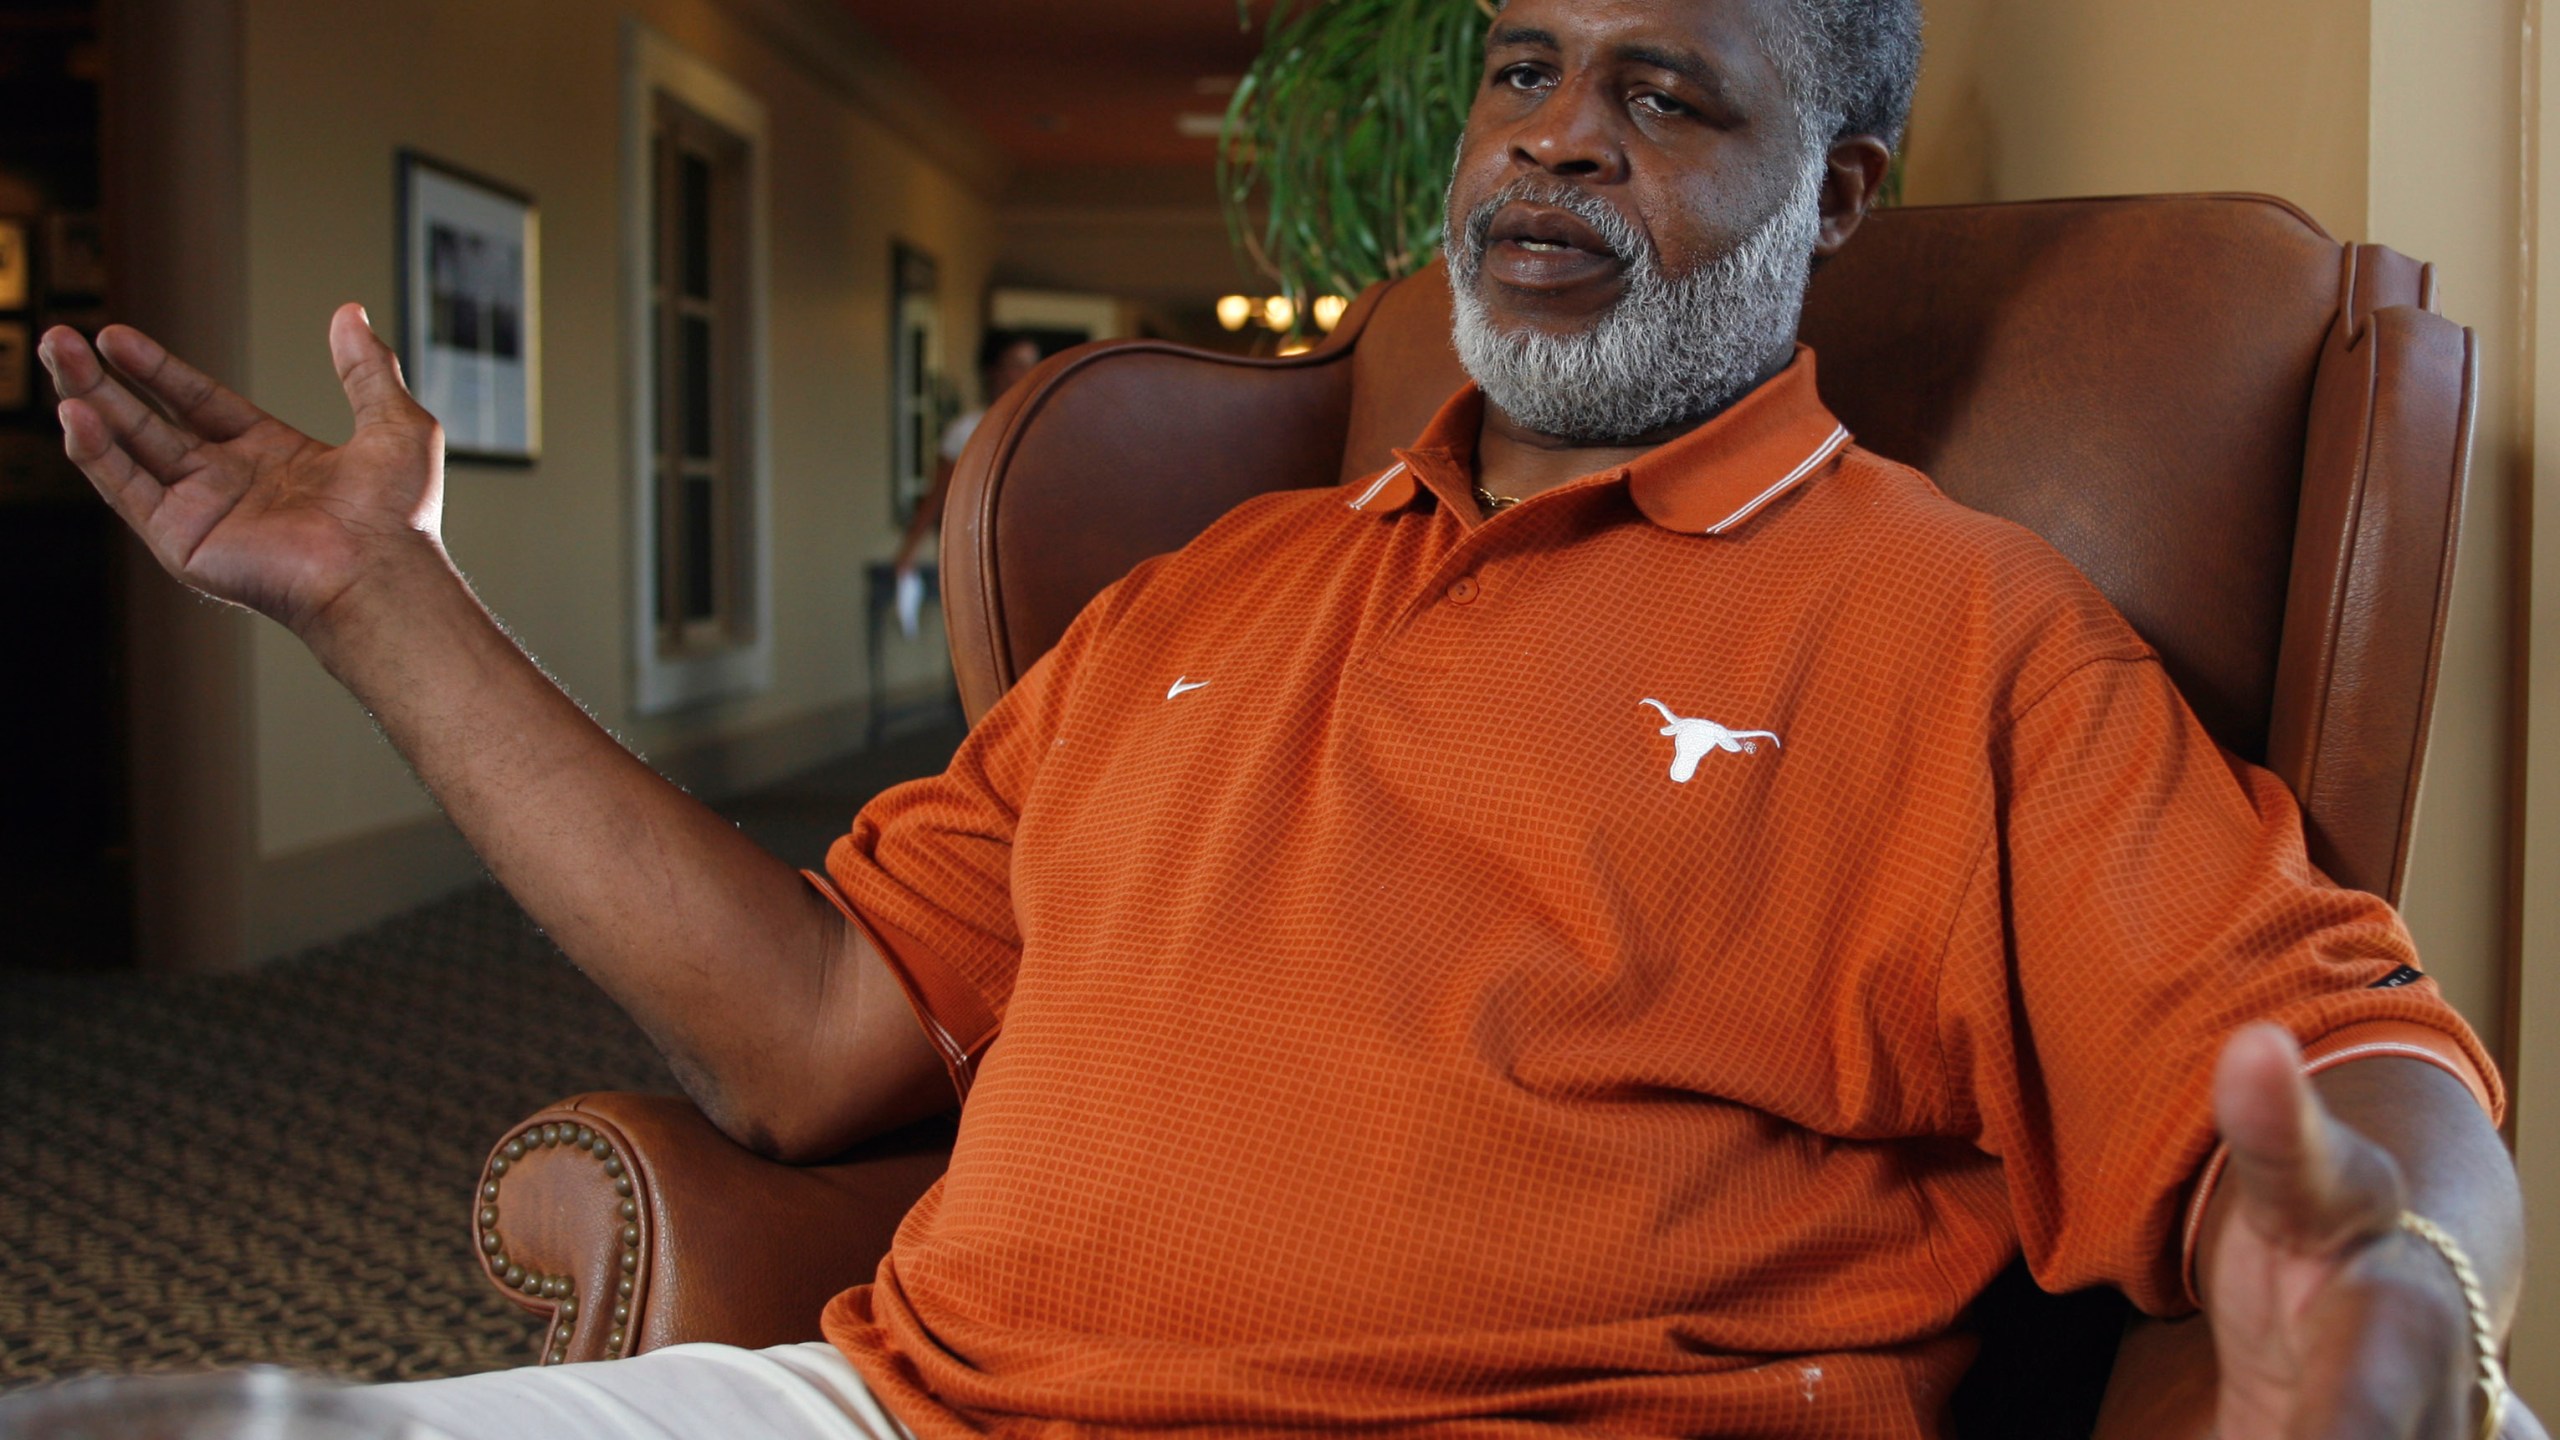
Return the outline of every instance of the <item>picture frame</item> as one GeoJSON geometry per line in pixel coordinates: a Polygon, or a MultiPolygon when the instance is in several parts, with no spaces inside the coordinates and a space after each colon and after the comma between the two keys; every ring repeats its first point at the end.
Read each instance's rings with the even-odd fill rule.
{"type": "Polygon", "coordinates": [[[397,156],[401,357],[412,393],[445,428],[448,459],[465,463],[530,467],[541,455],[541,360],[539,211],[530,194],[405,148],[397,156]]]}
{"type": "Polygon", "coordinates": [[[29,223],[24,218],[0,216],[0,312],[21,311],[30,308],[34,299],[32,239],[29,223]]]}

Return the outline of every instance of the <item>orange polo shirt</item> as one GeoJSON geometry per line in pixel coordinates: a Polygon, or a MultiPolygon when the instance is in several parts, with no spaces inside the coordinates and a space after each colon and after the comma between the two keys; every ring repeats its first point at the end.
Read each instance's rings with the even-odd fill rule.
{"type": "Polygon", "coordinates": [[[831,886],[898,968],[967,1096],[949,1174],[910,1214],[875,1280],[831,1304],[824,1328],[918,1436],[1395,1433],[1930,1436],[1971,1344],[1951,1331],[1968,1302],[2021,1247],[2049,1288],[2115,1283],[2153,1312],[2182,1309],[2181,1215],[2214,1142],[2208,1083],[2222,1038],[2248,1018],[2274,1017],[2322,1054],[2396,1052],[2442,1063],[2495,1105],[2489,1060],[2425,979],[2392,910],[2313,871],[2288,792],[2208,740],[2145,645],[2073,569],[2026,531],[1951,503],[1918,474],[1848,445],[1803,356],[1734,409],[1665,448],[1481,520],[1470,495],[1480,396],[1462,392],[1392,469],[1349,487],[1263,496],[1107,591],[973,733],[947,773],[884,794],[829,854],[831,886]]]}

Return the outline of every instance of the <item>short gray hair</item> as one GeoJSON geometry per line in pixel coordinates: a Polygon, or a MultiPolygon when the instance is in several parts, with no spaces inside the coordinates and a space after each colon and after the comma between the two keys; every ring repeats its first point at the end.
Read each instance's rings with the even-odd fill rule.
{"type": "Polygon", "coordinates": [[[1898,150],[1908,118],[1922,53],[1922,14],[1920,0],[1780,0],[1792,22],[1770,38],[1776,68],[1807,118],[1809,138],[1827,145],[1855,135],[1871,135],[1898,150]]]}
{"type": "Polygon", "coordinates": [[[1769,37],[1775,66],[1804,114],[1808,141],[1824,146],[1855,135],[1875,136],[1891,148],[1900,146],[1920,65],[1922,20],[1919,0],[1781,0],[1791,22],[1769,37]]]}

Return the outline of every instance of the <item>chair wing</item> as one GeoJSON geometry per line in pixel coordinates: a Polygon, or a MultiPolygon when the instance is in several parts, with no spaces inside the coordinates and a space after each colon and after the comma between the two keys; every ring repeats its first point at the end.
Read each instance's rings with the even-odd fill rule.
{"type": "Polygon", "coordinates": [[[2304,803],[2311,857],[2334,879],[2399,901],[2403,884],[2450,597],[2476,402],[2478,359],[2474,334],[2410,304],[2356,311],[2332,331],[2317,385],[2266,761],[2304,803]]]}
{"type": "Polygon", "coordinates": [[[1052,358],[989,410],[955,472],[943,526],[944,603],[955,670],[964,704],[973,721],[1057,640],[1086,602],[1144,558],[1178,548],[1235,505],[1269,489],[1328,484],[1339,464],[1352,398],[1351,341],[1369,306],[1338,325],[1341,342],[1303,356],[1271,361],[1219,356],[1156,342],[1088,344],[1052,358]]]}
{"type": "Polygon", "coordinates": [[[2227,749],[2273,768],[2304,803],[2312,858],[2339,882],[2398,900],[2458,528],[2476,366],[2467,332],[2431,313],[2431,271],[2380,246],[2340,246],[2293,207],[2260,196],[2185,196],[1923,209],[1882,213],[1816,279],[1803,332],[1819,354],[1825,396],[1865,446],[1928,472],[1953,498],[2034,529],[2084,572],[2155,647],[2198,717],[2227,749]]]}

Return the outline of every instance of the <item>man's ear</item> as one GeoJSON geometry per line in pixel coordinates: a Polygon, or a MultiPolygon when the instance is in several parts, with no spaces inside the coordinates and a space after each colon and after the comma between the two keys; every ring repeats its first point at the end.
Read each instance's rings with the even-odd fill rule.
{"type": "Polygon", "coordinates": [[[1825,179],[1820,202],[1822,218],[1814,253],[1824,259],[1836,253],[1858,229],[1881,191],[1893,157],[1889,148],[1875,136],[1855,135],[1836,141],[1827,152],[1825,179]]]}

